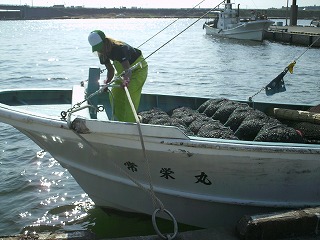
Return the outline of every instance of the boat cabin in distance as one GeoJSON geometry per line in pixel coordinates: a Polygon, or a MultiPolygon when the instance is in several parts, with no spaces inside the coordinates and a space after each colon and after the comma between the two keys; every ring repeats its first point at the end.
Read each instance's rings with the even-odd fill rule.
{"type": "Polygon", "coordinates": [[[258,16],[254,14],[250,19],[241,20],[239,16],[239,4],[238,7],[238,11],[232,8],[232,3],[228,0],[225,4],[225,9],[217,12],[218,14],[213,20],[205,22],[203,27],[208,35],[216,35],[225,37],[230,38],[238,39],[251,40],[262,41],[264,32],[275,22],[269,20],[263,15],[258,16]]]}

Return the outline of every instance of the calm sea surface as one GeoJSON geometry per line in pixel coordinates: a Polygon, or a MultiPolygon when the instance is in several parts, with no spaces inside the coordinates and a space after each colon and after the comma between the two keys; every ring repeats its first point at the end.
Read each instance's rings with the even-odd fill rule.
{"type": "MultiPolygon", "coordinates": [[[[306,47],[285,45],[266,41],[261,43],[232,40],[207,36],[201,26],[205,20],[201,20],[158,51],[153,52],[195,21],[197,19],[181,19],[140,48],[148,59],[149,67],[149,75],[143,91],[147,93],[174,94],[213,97],[223,97],[244,100],[253,95],[280,73],[287,65],[301,55],[292,74],[288,73],[285,79],[287,92],[267,97],[263,92],[257,95],[253,100],[260,101],[320,104],[320,72],[319,63],[320,49],[310,49],[305,52],[306,47]]],[[[154,234],[150,219],[137,219],[133,217],[110,216],[97,207],[83,191],[67,171],[59,165],[57,161],[26,137],[10,126],[0,123],[0,235],[11,235],[31,231],[81,230],[90,229],[100,237],[108,237],[132,234],[142,234],[130,226],[136,224],[143,232],[154,234]]],[[[138,46],[176,19],[79,19],[71,20],[0,21],[0,77],[1,89],[29,88],[34,87],[65,87],[69,88],[83,80],[87,79],[89,66],[98,66],[97,57],[91,53],[87,38],[90,31],[97,29],[104,30],[107,35],[124,41],[134,46],[138,46]]],[[[302,19],[298,24],[309,25],[310,21],[302,19]]]]}

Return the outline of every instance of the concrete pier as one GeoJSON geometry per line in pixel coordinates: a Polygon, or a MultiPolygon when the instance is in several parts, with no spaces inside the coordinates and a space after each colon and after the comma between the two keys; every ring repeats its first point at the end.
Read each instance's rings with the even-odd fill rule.
{"type": "Polygon", "coordinates": [[[271,41],[279,42],[288,44],[297,45],[309,46],[312,44],[314,45],[311,47],[319,48],[320,46],[320,27],[304,26],[272,26],[267,30],[269,31],[265,32],[264,39],[271,41]],[[316,41],[315,43],[313,42],[316,41]]]}

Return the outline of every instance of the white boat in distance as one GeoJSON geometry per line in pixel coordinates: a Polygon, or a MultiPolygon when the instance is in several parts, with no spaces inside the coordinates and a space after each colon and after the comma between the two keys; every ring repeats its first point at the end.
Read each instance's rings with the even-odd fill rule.
{"type": "Polygon", "coordinates": [[[208,35],[216,35],[236,39],[249,40],[262,41],[263,39],[264,33],[274,22],[265,18],[264,16],[255,16],[250,19],[245,20],[241,20],[238,12],[234,9],[232,9],[232,4],[229,0],[225,5],[225,9],[217,13],[218,15],[214,20],[205,22],[203,27],[208,35]]]}
{"type": "MultiPolygon", "coordinates": [[[[27,136],[56,159],[62,166],[68,170],[81,187],[99,207],[152,215],[155,208],[150,197],[152,192],[160,199],[166,209],[173,215],[177,222],[205,228],[219,226],[234,226],[241,217],[247,214],[257,214],[281,210],[320,206],[320,145],[312,139],[307,140],[307,132],[299,127],[297,132],[290,127],[290,138],[285,137],[286,142],[240,140],[240,135],[233,134],[230,129],[236,127],[227,124],[231,116],[230,106],[244,107],[250,111],[250,103],[223,100],[213,116],[208,99],[195,97],[143,94],[138,112],[142,117],[142,123],[121,122],[112,120],[112,107],[109,101],[109,94],[103,91],[94,97],[99,110],[104,107],[106,111],[93,113],[75,104],[84,100],[86,89],[80,85],[70,89],[28,89],[0,90],[0,121],[11,125],[27,136]],[[192,117],[191,112],[211,123],[217,124],[217,113],[222,106],[230,110],[219,116],[225,119],[221,130],[227,130],[227,138],[217,136],[201,135],[200,131],[205,123],[200,123],[198,134],[190,134],[192,117]],[[173,121],[173,109],[181,109],[186,115],[184,126],[180,121],[178,126],[173,121]],[[160,125],[159,118],[167,119],[170,124],[160,125]],[[149,111],[150,115],[142,115],[149,111]],[[150,123],[144,123],[147,118],[150,123]]],[[[260,103],[255,101],[255,109],[264,112],[274,111],[278,109],[290,109],[295,112],[308,110],[311,106],[260,103]]],[[[319,128],[319,121],[311,124],[312,134],[319,128]]],[[[171,215],[164,214],[164,218],[170,219],[171,215]]],[[[270,131],[279,130],[273,126],[270,131]]]]}
{"type": "Polygon", "coordinates": [[[311,25],[316,27],[320,27],[320,20],[319,19],[317,20],[318,19],[313,19],[310,24],[311,25]]]}

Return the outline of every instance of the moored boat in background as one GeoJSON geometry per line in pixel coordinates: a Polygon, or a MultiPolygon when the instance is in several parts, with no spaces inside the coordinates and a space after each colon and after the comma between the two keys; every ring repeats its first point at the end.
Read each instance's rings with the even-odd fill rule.
{"type": "Polygon", "coordinates": [[[313,19],[310,24],[311,25],[315,26],[316,27],[320,27],[320,20],[314,19],[313,19]]]}
{"type": "Polygon", "coordinates": [[[249,19],[240,19],[239,14],[239,10],[232,9],[232,4],[229,0],[225,5],[225,9],[218,12],[213,12],[217,14],[217,15],[213,20],[207,21],[204,23],[203,27],[208,35],[222,36],[224,37],[237,39],[248,40],[262,41],[264,33],[274,22],[268,19],[263,15],[254,15],[249,19]]]}

